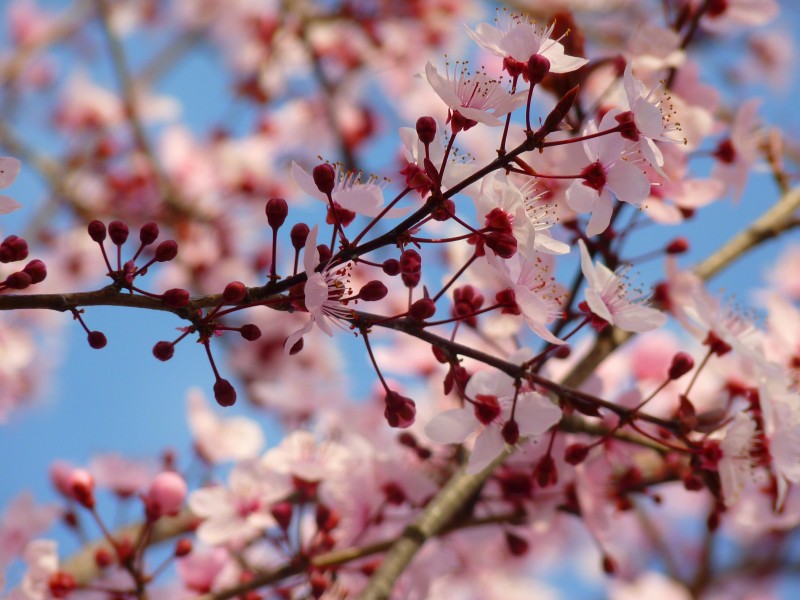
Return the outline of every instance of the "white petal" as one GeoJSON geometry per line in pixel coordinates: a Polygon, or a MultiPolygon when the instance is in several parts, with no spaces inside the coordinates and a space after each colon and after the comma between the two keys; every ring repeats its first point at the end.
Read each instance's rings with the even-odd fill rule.
{"type": "Polygon", "coordinates": [[[288,356],[292,348],[299,340],[304,335],[310,331],[314,323],[313,317],[310,317],[304,326],[300,329],[290,334],[287,338],[284,344],[284,353],[288,356]]]}
{"type": "Polygon", "coordinates": [[[581,263],[582,272],[589,286],[596,289],[600,289],[602,287],[599,283],[596,272],[595,266],[592,261],[583,239],[579,239],[578,241],[581,263]]]}
{"type": "Polygon", "coordinates": [[[582,180],[577,179],[571,183],[566,192],[567,203],[571,209],[579,213],[584,213],[591,212],[594,208],[594,206],[598,199],[598,193],[594,190],[583,184],[582,180]]]}
{"type": "Polygon", "coordinates": [[[294,161],[292,161],[291,168],[291,173],[295,181],[298,185],[306,194],[323,201],[327,201],[327,197],[319,190],[314,182],[313,177],[308,173],[294,161]]]}
{"type": "Polygon", "coordinates": [[[425,68],[427,80],[437,95],[451,108],[458,108],[462,103],[454,91],[452,84],[449,79],[444,78],[440,76],[435,66],[429,60],[425,68]]]}
{"type": "Polygon", "coordinates": [[[478,424],[473,411],[469,408],[462,408],[460,409],[453,409],[437,414],[425,427],[425,434],[433,441],[443,444],[462,443],[468,436],[474,432],[478,424]]]}
{"type": "Polygon", "coordinates": [[[484,429],[480,434],[476,440],[472,454],[470,455],[466,471],[470,474],[476,474],[480,472],[502,453],[505,447],[505,441],[504,441],[499,427],[491,426],[484,429]]]}
{"type": "Polygon", "coordinates": [[[665,314],[653,308],[648,307],[635,304],[631,304],[613,312],[613,324],[624,331],[639,333],[652,330],[660,327],[666,323],[667,318],[665,314]]]}
{"type": "Polygon", "coordinates": [[[308,275],[308,278],[304,286],[304,302],[307,310],[316,318],[320,318],[322,314],[321,310],[323,305],[328,299],[329,293],[328,286],[322,274],[313,272],[308,275]]]}
{"type": "Polygon", "coordinates": [[[598,235],[608,229],[613,211],[613,202],[607,190],[603,190],[596,202],[586,230],[587,235],[590,237],[598,235]]]}
{"type": "Polygon", "coordinates": [[[7,214],[17,210],[22,207],[19,203],[12,199],[3,195],[0,195],[0,214],[7,214]]]}
{"type": "Polygon", "coordinates": [[[519,395],[515,413],[515,419],[519,426],[521,435],[537,436],[543,434],[560,421],[562,417],[562,410],[545,396],[535,392],[530,392],[519,395]]]}
{"type": "Polygon", "coordinates": [[[318,231],[318,225],[315,225],[310,231],[305,243],[304,250],[303,263],[305,271],[308,277],[311,275],[319,262],[319,254],[316,243],[318,231]]]}
{"type": "Polygon", "coordinates": [[[645,174],[639,168],[626,161],[620,160],[607,172],[607,186],[612,190],[619,200],[635,205],[639,205],[643,200],[649,196],[650,190],[650,184],[645,174]]]}
{"type": "Polygon", "coordinates": [[[590,309],[594,314],[607,321],[613,324],[614,320],[608,308],[596,290],[588,286],[585,291],[585,297],[590,309]]]}
{"type": "Polygon", "coordinates": [[[18,159],[11,157],[0,157],[0,188],[6,187],[14,181],[19,173],[21,168],[21,163],[18,159]]]}

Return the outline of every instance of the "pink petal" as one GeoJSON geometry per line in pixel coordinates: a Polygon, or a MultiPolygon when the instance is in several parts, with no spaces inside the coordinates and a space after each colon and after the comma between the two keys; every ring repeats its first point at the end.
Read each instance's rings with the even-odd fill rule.
{"type": "Polygon", "coordinates": [[[12,199],[2,195],[0,195],[0,214],[7,214],[17,210],[22,207],[19,203],[12,199]]]}
{"type": "Polygon", "coordinates": [[[587,235],[590,237],[598,235],[606,230],[609,226],[613,210],[613,203],[608,190],[603,190],[596,202],[586,230],[587,235]]]}
{"type": "Polygon", "coordinates": [[[628,162],[623,160],[618,160],[607,174],[607,186],[612,190],[619,200],[635,205],[639,205],[650,193],[650,183],[645,175],[639,168],[628,162]]]}
{"type": "Polygon", "coordinates": [[[313,326],[314,320],[312,316],[302,328],[294,332],[288,336],[284,344],[284,353],[288,356],[292,348],[299,340],[304,335],[310,331],[313,326]]]}
{"type": "Polygon", "coordinates": [[[566,191],[566,195],[568,206],[573,210],[579,213],[584,213],[591,212],[594,208],[594,206],[598,199],[598,193],[587,186],[583,185],[582,181],[577,179],[570,184],[566,191]]]}
{"type": "Polygon", "coordinates": [[[520,394],[515,412],[515,419],[519,425],[521,435],[537,436],[543,434],[560,421],[562,417],[562,410],[546,397],[536,392],[520,394]]]}
{"type": "Polygon", "coordinates": [[[599,294],[594,288],[588,287],[584,292],[587,303],[592,313],[605,320],[613,324],[614,320],[607,306],[599,294]]]}
{"type": "Polygon", "coordinates": [[[21,163],[18,159],[11,157],[0,157],[0,188],[4,188],[13,183],[20,171],[21,163]]]}
{"type": "Polygon", "coordinates": [[[490,464],[493,460],[499,456],[505,448],[505,444],[499,427],[490,426],[484,429],[479,435],[475,443],[473,451],[469,458],[466,472],[470,474],[477,474],[490,464]]]}
{"type": "Polygon", "coordinates": [[[667,318],[665,314],[655,309],[637,304],[629,304],[629,305],[615,311],[613,318],[613,324],[624,331],[639,333],[652,330],[662,326],[666,322],[667,318]]]}
{"type": "Polygon", "coordinates": [[[294,161],[292,161],[291,168],[291,174],[297,184],[305,193],[315,198],[326,202],[327,198],[317,187],[312,176],[308,173],[294,161]]]}
{"type": "Polygon", "coordinates": [[[478,424],[472,410],[468,408],[452,409],[438,414],[425,426],[425,434],[433,441],[443,444],[447,444],[462,443],[468,436],[474,432],[478,424]]]}

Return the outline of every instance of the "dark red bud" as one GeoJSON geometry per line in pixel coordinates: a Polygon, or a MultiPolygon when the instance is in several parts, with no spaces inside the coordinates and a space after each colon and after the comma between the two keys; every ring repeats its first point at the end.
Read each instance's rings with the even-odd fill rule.
{"type": "Polygon", "coordinates": [[[310,231],[309,227],[303,223],[298,223],[292,227],[290,234],[291,242],[294,249],[298,251],[304,247],[310,231]]]}
{"type": "Polygon", "coordinates": [[[100,349],[104,348],[107,344],[107,338],[102,332],[98,331],[92,331],[88,334],[87,338],[89,345],[94,349],[100,349]]]}
{"type": "Polygon", "coordinates": [[[329,164],[322,164],[314,168],[312,172],[312,176],[315,184],[321,193],[328,195],[334,190],[336,176],[334,167],[329,164]]]}
{"type": "Polygon", "coordinates": [[[98,243],[102,243],[106,237],[107,232],[105,224],[98,220],[94,220],[89,223],[87,228],[90,236],[92,240],[98,243]]]}
{"type": "Polygon", "coordinates": [[[18,261],[27,258],[29,251],[27,241],[15,235],[9,235],[0,245],[0,262],[5,263],[18,261]]]}
{"type": "Polygon", "coordinates": [[[162,303],[173,308],[182,308],[189,304],[190,298],[189,292],[186,289],[174,288],[164,292],[161,298],[162,303]]]}
{"type": "Polygon", "coordinates": [[[566,463],[573,465],[577,465],[583,462],[586,458],[590,449],[587,445],[578,443],[570,445],[566,448],[564,458],[566,463]]]}
{"type": "Polygon", "coordinates": [[[268,222],[271,228],[278,229],[283,225],[288,214],[288,206],[286,201],[282,198],[272,198],[267,203],[265,210],[268,222]]]}
{"type": "Polygon", "coordinates": [[[11,289],[20,290],[24,289],[31,285],[33,281],[31,275],[24,271],[20,271],[11,274],[6,278],[5,283],[6,286],[11,289]]]}
{"type": "Polygon", "coordinates": [[[48,582],[49,596],[60,599],[63,598],[67,598],[77,587],[77,583],[73,575],[64,571],[57,571],[50,576],[48,582]]]}
{"type": "Polygon", "coordinates": [[[687,238],[677,238],[667,245],[665,249],[666,253],[674,255],[678,254],[682,254],[688,251],[690,246],[687,238]]]}
{"type": "Polygon", "coordinates": [[[304,345],[304,341],[302,337],[290,348],[289,354],[291,355],[295,355],[299,353],[303,349],[304,345]]]}
{"type": "Polygon", "coordinates": [[[193,549],[193,545],[191,540],[187,538],[183,538],[178,540],[175,546],[174,553],[175,557],[182,557],[187,555],[191,553],[193,549]]]}
{"type": "Polygon", "coordinates": [[[155,252],[155,258],[157,262],[167,262],[172,260],[177,256],[178,250],[177,242],[173,240],[165,240],[158,245],[155,252]]]}
{"type": "Polygon", "coordinates": [[[400,264],[398,260],[394,259],[387,259],[382,265],[382,269],[387,275],[392,276],[397,276],[400,272],[400,264]]]}
{"type": "Polygon", "coordinates": [[[401,255],[399,262],[401,276],[404,284],[410,288],[414,288],[419,283],[421,276],[421,257],[417,251],[412,249],[406,249],[401,255]]]}
{"type": "Polygon", "coordinates": [[[569,357],[571,353],[571,349],[570,346],[565,344],[566,345],[559,345],[553,353],[554,358],[561,359],[565,359],[569,357]]]}
{"type": "Polygon", "coordinates": [[[435,139],[437,128],[436,120],[432,117],[428,116],[423,116],[418,119],[416,123],[416,131],[421,142],[426,145],[432,143],[435,139]]]}
{"type": "Polygon", "coordinates": [[[608,555],[604,555],[602,559],[602,568],[605,573],[609,575],[613,575],[617,573],[618,569],[618,566],[616,562],[612,557],[608,555]]]}
{"type": "Polygon", "coordinates": [[[384,415],[388,423],[391,427],[402,428],[408,427],[414,423],[416,412],[415,403],[409,398],[405,397],[394,391],[389,391],[385,398],[386,405],[384,415]]]}
{"type": "Polygon", "coordinates": [[[260,338],[262,334],[260,328],[253,324],[244,324],[240,329],[240,334],[245,340],[250,341],[254,341],[260,338]]]}
{"type": "Polygon", "coordinates": [[[529,543],[522,537],[509,532],[505,534],[506,543],[510,553],[514,556],[522,556],[527,554],[529,550],[529,543]]]}
{"type": "Polygon", "coordinates": [[[332,255],[330,248],[326,244],[321,244],[317,246],[317,250],[319,254],[320,263],[327,263],[330,259],[332,255]]]}
{"type": "Polygon", "coordinates": [[[506,444],[511,445],[515,445],[519,439],[520,435],[519,426],[515,420],[508,420],[504,425],[501,431],[502,436],[506,444]]]}
{"type": "Polygon", "coordinates": [[[94,557],[95,563],[100,569],[104,569],[110,566],[114,563],[114,558],[111,552],[106,548],[101,547],[96,550],[94,557]]]}
{"type": "Polygon", "coordinates": [[[279,502],[273,505],[271,509],[271,513],[279,525],[285,532],[289,527],[290,526],[293,514],[293,505],[289,502],[279,502]]]}
{"type": "Polygon", "coordinates": [[[556,105],[546,118],[543,125],[537,132],[538,135],[544,137],[558,129],[560,124],[565,118],[571,109],[579,92],[579,86],[577,85],[570,90],[558,101],[556,105]]]}
{"type": "Polygon", "coordinates": [[[546,454],[539,460],[534,469],[533,476],[540,488],[544,488],[555,485],[558,481],[558,477],[557,468],[555,462],[550,454],[546,454]]]}
{"type": "Polygon", "coordinates": [[[379,301],[386,297],[388,293],[388,289],[381,281],[373,280],[364,285],[358,293],[358,298],[365,301],[379,301]]]}
{"type": "Polygon", "coordinates": [[[141,227],[139,235],[140,242],[144,246],[152,245],[158,237],[160,231],[156,222],[148,222],[141,227]]]}
{"type": "Polygon", "coordinates": [[[31,277],[31,284],[36,284],[44,280],[47,275],[47,271],[45,263],[38,259],[34,259],[27,264],[23,270],[25,272],[31,277]]]}
{"type": "Polygon", "coordinates": [[[529,58],[527,65],[527,80],[533,85],[539,84],[549,72],[551,64],[549,60],[544,56],[540,54],[534,54],[529,58]]]}
{"type": "Polygon", "coordinates": [[[490,232],[484,236],[485,244],[499,256],[506,259],[511,258],[517,251],[517,239],[512,235],[499,232],[490,232]]]}
{"type": "Polygon", "coordinates": [[[435,303],[429,298],[421,298],[413,303],[409,309],[408,314],[409,318],[419,321],[423,321],[433,316],[436,311],[435,303]]]}
{"type": "Polygon", "coordinates": [[[214,395],[217,402],[220,406],[227,407],[232,406],[236,401],[237,396],[234,388],[229,381],[220,378],[215,383],[213,387],[214,395]]]}
{"type": "Polygon", "coordinates": [[[158,359],[162,361],[166,361],[172,358],[174,354],[174,344],[170,342],[164,341],[160,341],[155,344],[152,351],[154,356],[158,359]]]}
{"type": "Polygon", "coordinates": [[[245,298],[247,294],[247,288],[241,281],[235,281],[228,284],[225,288],[222,295],[224,302],[228,304],[237,304],[242,302],[245,298]]]}
{"type": "Polygon", "coordinates": [[[315,513],[315,518],[318,529],[324,532],[328,532],[335,528],[338,524],[340,519],[338,514],[331,508],[324,504],[321,503],[317,505],[315,513]]]}
{"type": "Polygon", "coordinates": [[[108,234],[110,239],[114,245],[121,246],[126,242],[129,235],[129,229],[127,225],[120,221],[111,221],[108,226],[108,234]]]}
{"type": "Polygon", "coordinates": [[[669,367],[668,375],[671,380],[676,380],[692,370],[694,366],[694,360],[690,354],[683,352],[678,352],[673,358],[670,368],[669,367]]]}

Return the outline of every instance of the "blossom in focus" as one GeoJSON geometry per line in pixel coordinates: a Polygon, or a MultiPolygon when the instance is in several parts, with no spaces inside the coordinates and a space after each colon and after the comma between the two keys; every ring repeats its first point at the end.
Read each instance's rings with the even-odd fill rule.
{"type": "MultiPolygon", "coordinates": [[[[615,133],[582,141],[582,147],[589,162],[581,170],[580,177],[575,179],[566,191],[567,204],[578,213],[592,213],[586,231],[588,237],[602,233],[609,225],[613,209],[612,191],[618,200],[638,206],[650,193],[650,184],[644,172],[623,156],[626,140],[620,135],[615,133]]],[[[583,133],[589,135],[615,127],[612,114],[604,116],[599,129],[593,121],[589,123],[583,133]]]]}
{"type": "MultiPolygon", "coordinates": [[[[426,435],[434,441],[444,444],[462,443],[475,431],[479,431],[466,471],[475,474],[482,470],[504,450],[508,436],[508,423],[517,423],[519,436],[539,436],[558,423],[562,416],[561,409],[544,396],[534,391],[519,392],[515,387],[513,378],[500,371],[479,371],[471,377],[464,392],[471,403],[462,408],[447,410],[433,418],[425,428],[426,435]]],[[[510,357],[509,362],[519,362],[531,356],[523,349],[510,357]]]]}
{"type": "MultiPolygon", "coordinates": [[[[17,176],[22,165],[18,159],[11,157],[0,157],[0,189],[7,187],[13,183],[17,176]]],[[[0,214],[6,214],[18,210],[21,206],[18,202],[4,195],[0,195],[0,214]]]]}
{"type": "Polygon", "coordinates": [[[522,106],[526,100],[527,92],[521,92],[513,95],[508,93],[502,81],[494,78],[482,71],[470,74],[462,63],[455,64],[452,79],[449,70],[443,78],[434,65],[428,61],[426,68],[426,76],[429,83],[438,96],[445,102],[449,110],[448,115],[450,120],[455,120],[456,131],[466,130],[479,123],[497,127],[503,123],[499,118],[522,106]]]}
{"type": "Polygon", "coordinates": [[[304,288],[304,305],[309,314],[309,319],[303,327],[289,335],[284,346],[285,352],[289,353],[295,344],[316,324],[323,332],[332,338],[332,331],[326,320],[330,319],[337,319],[348,320],[352,315],[352,311],[344,306],[341,299],[348,291],[345,281],[346,276],[349,269],[348,265],[340,266],[332,270],[326,267],[320,273],[314,270],[319,262],[319,253],[316,247],[318,224],[309,232],[304,249],[303,263],[307,278],[304,288]]]}
{"type": "Polygon", "coordinates": [[[656,309],[640,305],[638,297],[631,298],[630,290],[623,277],[614,273],[600,262],[593,264],[583,239],[579,241],[581,260],[581,268],[588,285],[585,291],[586,302],[593,315],[624,331],[640,333],[661,327],[666,321],[666,315],[656,309]]]}
{"type": "Polygon", "coordinates": [[[477,24],[475,32],[467,28],[468,35],[483,48],[494,55],[522,63],[527,63],[532,56],[537,54],[547,59],[550,65],[549,71],[553,73],[565,73],[573,71],[588,63],[588,59],[566,55],[563,46],[559,41],[551,38],[555,25],[555,21],[546,28],[538,27],[523,16],[502,12],[498,14],[497,27],[484,23],[477,24]]]}

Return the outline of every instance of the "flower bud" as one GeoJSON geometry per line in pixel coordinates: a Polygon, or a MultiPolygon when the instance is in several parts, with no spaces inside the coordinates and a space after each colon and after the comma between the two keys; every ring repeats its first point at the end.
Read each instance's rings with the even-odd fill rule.
{"type": "Polygon", "coordinates": [[[274,229],[278,229],[283,225],[288,214],[288,206],[286,201],[282,198],[272,198],[267,203],[265,210],[269,226],[274,229]]]}
{"type": "Polygon", "coordinates": [[[357,296],[360,299],[366,301],[379,301],[386,297],[388,289],[381,281],[375,280],[370,281],[362,287],[357,296]]]}
{"type": "Polygon", "coordinates": [[[317,250],[319,254],[320,263],[327,263],[331,258],[332,254],[330,248],[325,244],[321,244],[317,246],[317,250]]]}
{"type": "Polygon", "coordinates": [[[187,538],[182,538],[175,543],[174,555],[177,557],[182,557],[186,556],[191,553],[193,549],[193,545],[191,540],[187,538]]]}
{"type": "Polygon", "coordinates": [[[499,232],[489,232],[484,237],[485,244],[499,256],[505,259],[511,258],[517,251],[517,240],[513,235],[499,232]]]}
{"type": "Polygon", "coordinates": [[[32,284],[32,276],[24,271],[19,271],[9,275],[4,282],[7,287],[11,289],[20,290],[24,289],[32,284]]]}
{"type": "Polygon", "coordinates": [[[385,261],[382,265],[382,269],[384,273],[390,276],[397,276],[400,272],[400,264],[398,260],[390,258],[385,261]]]}
{"type": "Polygon", "coordinates": [[[534,54],[529,59],[527,65],[526,73],[528,81],[533,85],[539,84],[550,71],[550,61],[544,56],[540,54],[534,54]]]}
{"type": "Polygon", "coordinates": [[[412,249],[406,249],[401,255],[399,263],[402,280],[405,285],[410,288],[414,288],[419,283],[421,276],[421,257],[417,251],[412,249]]]}
{"type": "Polygon", "coordinates": [[[292,245],[297,252],[304,247],[310,231],[308,226],[304,223],[298,223],[291,228],[290,236],[292,245]]]}
{"type": "Polygon", "coordinates": [[[668,372],[669,379],[674,380],[678,379],[693,369],[694,363],[692,356],[684,352],[678,352],[673,358],[671,365],[668,372]]]}
{"type": "Polygon", "coordinates": [[[545,488],[554,485],[558,482],[558,477],[557,468],[555,462],[550,454],[546,454],[539,460],[534,469],[533,476],[540,488],[545,488]]]}
{"type": "Polygon", "coordinates": [[[167,262],[172,260],[177,256],[178,250],[178,244],[173,240],[165,240],[158,245],[155,252],[155,260],[158,262],[167,262]]]}
{"type": "Polygon", "coordinates": [[[159,228],[156,222],[149,222],[144,225],[140,228],[139,238],[142,245],[147,246],[155,242],[159,234],[159,228]]]}
{"type": "Polygon", "coordinates": [[[187,290],[179,288],[174,288],[168,290],[162,294],[161,299],[162,303],[173,308],[182,308],[188,305],[190,300],[190,296],[187,290]]]}
{"type": "Polygon", "coordinates": [[[336,511],[324,504],[321,503],[317,505],[315,519],[318,529],[323,532],[328,532],[334,529],[338,525],[340,518],[336,511]]]}
{"type": "Polygon", "coordinates": [[[94,557],[95,563],[100,569],[104,569],[110,566],[114,563],[114,558],[111,552],[107,548],[101,547],[96,550],[94,557]]]}
{"type": "Polygon", "coordinates": [[[260,338],[262,334],[260,328],[254,324],[244,324],[240,329],[240,334],[245,340],[250,341],[254,341],[260,338]]]}
{"type": "Polygon", "coordinates": [[[104,348],[107,344],[107,338],[102,332],[98,331],[90,331],[87,337],[88,342],[91,348],[96,349],[100,349],[104,348]]]}
{"type": "Polygon", "coordinates": [[[221,378],[216,381],[213,387],[214,395],[217,402],[220,406],[227,407],[232,406],[236,401],[237,396],[234,388],[230,382],[221,378]]]}
{"type": "Polygon", "coordinates": [[[226,285],[222,295],[224,302],[228,304],[237,304],[241,302],[245,299],[247,292],[246,286],[241,281],[235,281],[226,285]]]}
{"type": "Polygon", "coordinates": [[[421,142],[426,145],[432,143],[435,139],[437,128],[436,120],[432,117],[428,116],[423,116],[418,119],[416,123],[416,131],[421,142]]]}
{"type": "Polygon", "coordinates": [[[386,405],[384,415],[388,423],[391,427],[402,428],[408,427],[414,423],[416,412],[415,403],[409,398],[405,397],[394,391],[389,391],[386,396],[385,401],[386,405]]]}
{"type": "Polygon", "coordinates": [[[177,473],[170,471],[166,471],[157,475],[152,482],[144,499],[148,520],[156,520],[163,516],[174,516],[178,514],[184,502],[187,492],[187,485],[183,478],[177,473]]]}
{"type": "Polygon", "coordinates": [[[579,86],[577,85],[564,94],[546,118],[543,125],[537,132],[538,136],[544,137],[558,129],[560,124],[565,118],[571,109],[579,91],[579,86]]]}
{"type": "Polygon", "coordinates": [[[331,194],[335,186],[336,173],[334,167],[331,165],[326,163],[315,167],[312,172],[312,178],[319,191],[327,195],[331,194]]]}
{"type": "Polygon", "coordinates": [[[506,444],[511,445],[515,445],[519,439],[520,435],[519,426],[515,420],[508,420],[503,426],[501,432],[503,438],[506,444]]]}
{"type": "Polygon", "coordinates": [[[410,307],[408,313],[409,318],[419,321],[423,321],[433,316],[436,311],[435,303],[429,298],[421,298],[413,303],[410,307]]]}
{"type": "Polygon", "coordinates": [[[154,346],[152,352],[154,356],[158,359],[162,361],[166,361],[172,358],[174,354],[174,345],[172,342],[162,341],[158,341],[154,346]]]}
{"type": "Polygon", "coordinates": [[[95,499],[93,494],[94,486],[94,482],[93,478],[89,472],[83,469],[75,469],[69,474],[68,483],[69,495],[87,509],[92,509],[95,504],[95,499]]]}
{"type": "Polygon", "coordinates": [[[682,254],[688,251],[690,246],[689,242],[686,238],[680,237],[674,240],[666,246],[665,251],[668,254],[674,255],[678,254],[682,254]]]}
{"type": "Polygon", "coordinates": [[[31,277],[31,284],[37,284],[45,279],[47,275],[47,271],[45,263],[38,259],[34,259],[27,264],[23,270],[26,273],[31,277]]]}
{"type": "Polygon", "coordinates": [[[0,245],[0,262],[5,263],[18,261],[27,258],[29,251],[27,241],[15,235],[9,235],[0,245]]]}
{"type": "Polygon", "coordinates": [[[94,220],[89,223],[87,228],[90,236],[92,240],[98,243],[102,243],[106,237],[107,232],[105,224],[98,220],[94,220]]]}
{"type": "Polygon", "coordinates": [[[577,443],[569,446],[565,449],[564,459],[568,464],[577,465],[583,462],[586,458],[590,449],[588,445],[577,443]]]}
{"type": "Polygon", "coordinates": [[[129,227],[124,223],[116,220],[109,223],[108,232],[109,237],[113,244],[119,246],[123,245],[127,240],[129,233],[129,227]]]}

